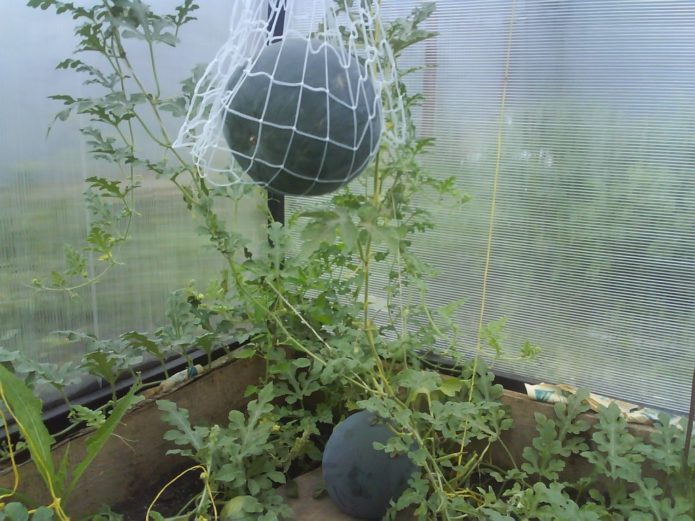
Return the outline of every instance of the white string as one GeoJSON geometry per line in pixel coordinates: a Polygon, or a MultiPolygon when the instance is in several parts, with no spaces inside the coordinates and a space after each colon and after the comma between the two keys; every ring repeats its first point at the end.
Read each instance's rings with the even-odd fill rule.
{"type": "Polygon", "coordinates": [[[382,139],[401,142],[405,134],[403,102],[397,88],[393,55],[380,20],[378,4],[375,0],[270,0],[272,7],[264,0],[235,0],[230,19],[230,33],[228,39],[208,66],[195,89],[191,105],[174,146],[188,148],[201,175],[216,185],[247,183],[261,184],[278,193],[294,195],[315,195],[335,190],[361,173],[373,158],[382,139]],[[385,119],[391,122],[387,129],[384,124],[385,119]],[[281,29],[282,37],[273,36],[281,29]]]}

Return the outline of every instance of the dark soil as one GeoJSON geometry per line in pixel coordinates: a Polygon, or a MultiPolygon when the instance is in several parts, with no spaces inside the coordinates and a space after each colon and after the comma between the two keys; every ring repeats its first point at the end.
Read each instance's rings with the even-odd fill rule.
{"type": "MultiPolygon", "coordinates": [[[[199,477],[200,471],[193,470],[184,475],[169,486],[157,501],[152,510],[166,516],[174,516],[195,496],[202,491],[202,483],[199,477]]],[[[151,486],[144,489],[138,494],[125,503],[112,507],[112,511],[124,515],[124,521],[141,521],[145,520],[147,509],[161,489],[180,472],[185,470],[185,466],[151,486]]]]}
{"type": "MultiPolygon", "coordinates": [[[[177,516],[185,508],[185,513],[194,510],[194,505],[188,502],[203,491],[203,483],[200,479],[201,469],[193,470],[185,474],[168,486],[169,482],[182,472],[189,468],[192,462],[191,462],[162,477],[156,482],[142,489],[139,493],[135,494],[126,502],[111,507],[112,512],[123,515],[123,521],[145,521],[147,510],[161,490],[167,487],[151,509],[165,517],[177,516]]],[[[305,460],[293,462],[287,473],[287,477],[292,479],[316,469],[319,464],[305,460]]],[[[324,445],[328,435],[318,441],[320,445],[324,445]]]]}

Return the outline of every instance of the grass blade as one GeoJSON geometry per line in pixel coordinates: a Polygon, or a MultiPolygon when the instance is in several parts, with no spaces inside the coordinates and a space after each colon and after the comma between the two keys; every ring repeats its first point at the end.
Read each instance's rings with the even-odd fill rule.
{"type": "Polygon", "coordinates": [[[51,451],[51,448],[55,441],[48,431],[43,421],[42,412],[42,402],[24,382],[4,367],[0,365],[0,395],[10,414],[14,419],[24,439],[33,461],[52,495],[59,495],[62,487],[62,483],[57,483],[51,451]]]}
{"type": "Polygon", "coordinates": [[[64,497],[68,497],[74,490],[83,474],[99,453],[112,434],[115,429],[138,397],[135,394],[137,390],[137,386],[133,386],[127,394],[118,400],[107,420],[95,431],[87,438],[85,443],[86,451],[86,456],[75,468],[72,473],[71,480],[64,497]]]}

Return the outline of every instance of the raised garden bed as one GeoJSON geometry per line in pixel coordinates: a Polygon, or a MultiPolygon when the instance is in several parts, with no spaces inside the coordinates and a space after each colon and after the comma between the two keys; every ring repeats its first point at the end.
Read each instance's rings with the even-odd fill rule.
{"type": "MultiPolygon", "coordinates": [[[[230,361],[178,386],[165,395],[149,398],[128,414],[81,481],[80,494],[73,496],[70,510],[80,516],[93,513],[104,505],[109,505],[129,519],[141,519],[157,493],[180,471],[188,466],[186,458],[165,454],[173,445],[164,439],[164,433],[171,428],[161,420],[161,414],[154,401],[164,397],[189,410],[192,423],[203,425],[224,424],[230,410],[243,408],[248,400],[243,397],[245,387],[257,383],[264,371],[264,363],[258,359],[230,361]]],[[[515,427],[503,435],[510,454],[501,450],[491,452],[491,462],[502,468],[510,468],[510,455],[517,461],[521,461],[523,448],[529,446],[536,435],[535,413],[553,416],[553,405],[534,401],[520,393],[505,391],[502,401],[509,409],[515,427]]],[[[325,493],[317,500],[314,496],[321,483],[320,471],[316,470],[297,478],[298,497],[287,498],[299,521],[352,519],[338,511],[325,493]]],[[[174,483],[157,501],[157,510],[172,516],[194,495],[200,491],[200,481],[193,471],[174,483]]],[[[33,464],[27,461],[19,467],[22,477],[19,492],[47,501],[42,481],[33,464]]],[[[84,438],[90,432],[86,430],[58,444],[53,451],[57,460],[69,449],[69,458],[77,460],[84,454],[84,438]]],[[[564,471],[563,478],[572,479],[585,473],[587,462],[577,457],[564,471]]],[[[630,425],[631,434],[647,439],[652,429],[646,426],[630,425]]],[[[13,477],[6,469],[0,476],[0,487],[11,487],[13,477]]],[[[595,415],[585,415],[586,420],[595,424],[595,415]]],[[[406,513],[397,518],[404,521],[411,519],[406,513]]]]}

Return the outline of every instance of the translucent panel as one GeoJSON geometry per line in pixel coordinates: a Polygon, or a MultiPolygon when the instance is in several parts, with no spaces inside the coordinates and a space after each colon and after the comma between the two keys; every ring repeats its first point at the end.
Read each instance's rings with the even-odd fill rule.
{"type": "MultiPolygon", "coordinates": [[[[28,8],[20,2],[2,2],[0,9],[0,100],[0,254],[0,345],[24,350],[42,360],[61,360],[78,353],[79,346],[67,347],[49,333],[56,330],[79,329],[108,338],[133,329],[148,330],[164,323],[164,303],[170,291],[182,287],[192,278],[203,284],[222,269],[221,257],[208,246],[209,241],[195,233],[197,224],[186,209],[178,192],[166,180],[157,180],[147,172],[139,172],[144,182],[134,203],[137,213],[131,239],[123,248],[119,258],[125,265],[116,267],[96,286],[81,292],[78,300],[54,293],[38,293],[30,287],[32,279],[62,269],[64,244],[80,245],[89,224],[82,197],[85,177],[108,173],[108,164],[89,159],[78,128],[88,122],[73,119],[56,124],[48,138],[45,131],[61,105],[46,97],[60,93],[81,94],[81,78],[73,72],[55,71],[56,63],[73,55],[73,21],[67,16],[56,16],[54,12],[28,8]]],[[[183,28],[179,47],[159,49],[160,78],[165,96],[177,93],[180,81],[188,76],[194,65],[209,61],[227,36],[230,2],[223,0],[206,0],[196,12],[198,20],[183,28]]],[[[253,200],[241,207],[228,209],[228,222],[259,238],[264,235],[264,221],[253,200]]],[[[153,8],[171,12],[177,2],[157,0],[153,8]]],[[[131,56],[136,65],[147,63],[147,54],[131,56]]],[[[174,135],[179,123],[170,121],[170,132],[174,135]]]]}
{"type": "MultiPolygon", "coordinates": [[[[419,118],[420,132],[437,138],[436,150],[425,162],[436,174],[457,176],[461,188],[474,198],[461,209],[435,209],[440,226],[421,240],[417,248],[441,271],[429,294],[434,305],[465,297],[460,319],[466,335],[461,348],[470,353],[475,349],[484,282],[487,286],[484,321],[508,316],[507,343],[510,348],[530,339],[544,349],[537,364],[499,363],[496,368],[525,378],[589,386],[593,391],[678,411],[686,410],[695,355],[695,84],[695,3],[687,1],[636,1],[442,0],[429,26],[441,34],[412,51],[403,65],[428,65],[426,70],[410,79],[410,87],[423,92],[427,99],[419,118]],[[496,197],[489,267],[485,277],[491,202],[496,197]]],[[[406,14],[417,2],[383,2],[387,17],[406,14]]]]}

